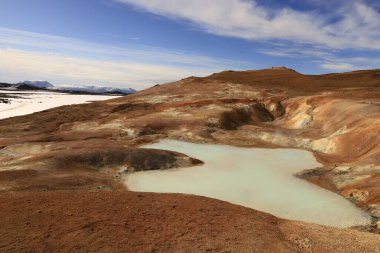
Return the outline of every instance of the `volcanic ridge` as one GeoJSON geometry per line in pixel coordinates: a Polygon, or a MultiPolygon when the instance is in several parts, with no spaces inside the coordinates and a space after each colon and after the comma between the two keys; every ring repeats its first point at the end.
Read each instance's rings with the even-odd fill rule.
{"type": "Polygon", "coordinates": [[[380,134],[380,70],[367,70],[336,74],[318,75],[304,75],[286,67],[250,71],[226,71],[205,77],[189,77],[179,81],[156,86],[124,97],[86,104],[63,106],[28,115],[0,120],[0,251],[13,252],[78,252],[353,252],[380,252],[380,134]],[[193,195],[132,192],[124,182],[124,176],[137,171],[162,170],[200,165],[202,161],[174,151],[139,148],[144,144],[154,143],[164,139],[173,139],[196,143],[225,144],[239,147],[294,148],[312,151],[322,167],[301,171],[296,176],[345,197],[370,215],[372,224],[368,226],[342,229],[297,221],[285,220],[263,212],[217,200],[193,195]]]}

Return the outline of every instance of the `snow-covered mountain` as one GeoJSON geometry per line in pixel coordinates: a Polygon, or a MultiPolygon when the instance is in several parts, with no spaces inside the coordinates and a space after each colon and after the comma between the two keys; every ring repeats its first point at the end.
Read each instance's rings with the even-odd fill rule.
{"type": "Polygon", "coordinates": [[[118,88],[112,87],[92,86],[73,86],[69,87],[65,86],[59,86],[61,87],[56,87],[53,89],[64,91],[73,91],[80,92],[97,93],[101,94],[102,93],[111,93],[130,94],[135,92],[137,91],[131,88],[118,88]]]}
{"type": "Polygon", "coordinates": [[[98,94],[131,94],[136,92],[136,90],[129,88],[119,88],[103,86],[55,86],[47,81],[31,81],[27,80],[27,81],[20,82],[16,84],[9,84],[10,88],[24,90],[42,89],[58,91],[65,92],[79,93],[98,94]]]}
{"type": "Polygon", "coordinates": [[[27,80],[22,82],[17,83],[17,86],[25,85],[42,89],[51,89],[55,87],[50,83],[47,81],[31,81],[27,80]]]}

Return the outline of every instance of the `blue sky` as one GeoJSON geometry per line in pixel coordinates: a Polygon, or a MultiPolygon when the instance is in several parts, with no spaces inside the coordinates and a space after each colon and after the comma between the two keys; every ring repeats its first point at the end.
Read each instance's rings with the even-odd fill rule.
{"type": "Polygon", "coordinates": [[[98,85],[136,88],[141,89],[157,83],[167,82],[193,75],[202,76],[228,69],[242,70],[268,68],[274,66],[285,66],[293,68],[302,73],[313,74],[348,71],[357,69],[380,68],[380,1],[358,0],[255,0],[37,0],[0,0],[0,81],[15,82],[27,79],[38,80],[46,80],[59,85],[98,85]]]}

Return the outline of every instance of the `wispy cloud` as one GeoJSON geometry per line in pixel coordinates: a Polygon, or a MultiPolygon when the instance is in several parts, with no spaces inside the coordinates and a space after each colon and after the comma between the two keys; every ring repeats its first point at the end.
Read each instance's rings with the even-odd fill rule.
{"type": "Polygon", "coordinates": [[[68,84],[68,83],[75,84],[82,83],[99,85],[103,84],[111,84],[116,86],[134,84],[134,88],[139,88],[159,82],[163,82],[188,76],[195,72],[206,74],[208,72],[201,69],[192,69],[192,70],[170,66],[166,66],[150,64],[142,64],[123,62],[106,61],[82,58],[51,53],[31,52],[21,50],[7,49],[0,49],[0,73],[2,77],[6,76],[15,80],[19,80],[25,77],[40,80],[47,79],[55,83],[68,84]]]}
{"type": "MultiPolygon", "coordinates": [[[[340,50],[334,50],[324,47],[308,47],[300,45],[291,44],[284,44],[273,47],[269,47],[257,49],[256,52],[267,55],[277,57],[284,57],[298,59],[307,59],[313,62],[322,69],[330,71],[348,71],[362,69],[372,69],[379,68],[380,62],[379,53],[366,51],[364,52],[358,51],[355,53],[364,56],[348,56],[340,50]]],[[[352,53],[352,50],[343,50],[343,52],[348,52],[352,53]]]]}
{"type": "Polygon", "coordinates": [[[334,5],[327,14],[316,11],[301,11],[289,8],[284,8],[273,10],[258,4],[253,0],[249,1],[245,0],[154,0],[114,0],[116,1],[134,6],[141,10],[175,19],[180,19],[193,23],[206,32],[213,34],[259,41],[266,40],[282,40],[303,44],[320,45],[335,49],[349,48],[360,49],[380,50],[380,13],[374,8],[362,1],[346,0],[334,5]]]}
{"type": "Polygon", "coordinates": [[[225,59],[216,59],[188,52],[171,50],[161,48],[145,47],[134,48],[109,46],[87,42],[75,39],[3,28],[0,28],[0,75],[3,81],[15,82],[24,79],[46,79],[57,84],[85,84],[125,86],[141,89],[157,83],[166,82],[193,75],[205,75],[228,68],[238,68],[246,63],[225,59]]]}
{"type": "Polygon", "coordinates": [[[344,71],[368,68],[378,68],[380,64],[379,58],[380,54],[380,14],[374,3],[360,0],[348,0],[344,1],[336,0],[325,1],[317,0],[311,0],[299,1],[312,7],[308,10],[301,11],[284,6],[274,8],[270,5],[266,6],[255,0],[210,0],[206,1],[200,0],[113,0],[113,1],[127,4],[135,7],[140,10],[178,20],[183,20],[189,22],[205,32],[216,35],[238,38],[258,42],[260,46],[255,51],[259,53],[275,57],[306,58],[321,69],[336,71],[344,71]],[[361,57],[346,56],[353,52],[362,52],[361,57]]]}
{"type": "Polygon", "coordinates": [[[355,69],[355,68],[352,64],[346,63],[329,63],[325,62],[327,63],[322,63],[320,66],[325,69],[331,70],[336,71],[334,70],[343,71],[347,71],[355,69]]]}

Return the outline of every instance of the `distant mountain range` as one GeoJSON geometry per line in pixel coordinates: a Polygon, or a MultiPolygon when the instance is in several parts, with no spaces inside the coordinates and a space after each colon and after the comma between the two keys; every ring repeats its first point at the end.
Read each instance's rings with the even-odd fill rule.
{"type": "Polygon", "coordinates": [[[80,94],[112,94],[125,95],[134,93],[136,90],[129,88],[101,87],[103,86],[55,86],[47,81],[27,81],[20,82],[15,84],[4,83],[0,83],[0,88],[3,88],[15,90],[45,90],[61,92],[80,94]]]}
{"type": "Polygon", "coordinates": [[[41,89],[53,89],[54,87],[55,86],[46,81],[23,81],[23,82],[16,83],[17,87],[23,86],[21,87],[33,87],[41,89]]]}

